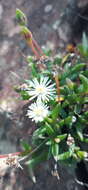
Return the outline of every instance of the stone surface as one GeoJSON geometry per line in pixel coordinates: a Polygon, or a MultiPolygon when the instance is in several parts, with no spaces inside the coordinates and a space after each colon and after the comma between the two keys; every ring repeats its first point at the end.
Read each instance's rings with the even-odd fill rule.
{"type": "Polygon", "coordinates": [[[46,5],[44,9],[45,13],[46,13],[50,12],[53,8],[54,7],[50,4],[49,4],[47,5],[46,5]]]}
{"type": "Polygon", "coordinates": [[[3,9],[3,7],[1,3],[0,5],[0,21],[2,19],[3,9]]]}
{"type": "Polygon", "coordinates": [[[84,0],[85,1],[77,0],[79,1],[75,0],[68,0],[67,3],[67,4],[66,8],[61,16],[57,31],[58,31],[58,34],[61,40],[66,44],[71,43],[75,45],[80,42],[82,38],[82,34],[85,30],[86,34],[88,34],[88,10],[87,12],[88,8],[88,1],[84,0]]]}
{"type": "MultiPolygon", "coordinates": [[[[13,87],[15,85],[21,84],[23,79],[28,78],[29,72],[26,66],[27,64],[25,60],[24,55],[28,55],[31,53],[30,49],[19,34],[20,28],[17,26],[15,18],[15,12],[16,8],[19,8],[27,14],[28,20],[28,24],[30,29],[33,33],[34,37],[40,45],[45,45],[53,50],[55,47],[55,51],[59,51],[59,45],[63,46],[63,40],[60,41],[60,36],[64,39],[68,40],[66,34],[70,34],[67,27],[67,23],[66,21],[63,29],[63,33],[60,31],[61,34],[58,36],[59,32],[58,31],[59,24],[58,21],[60,17],[61,13],[63,13],[66,6],[67,2],[66,0],[36,0],[36,4],[34,0],[14,0],[12,3],[12,0],[0,0],[0,149],[1,153],[9,153],[12,151],[17,151],[22,149],[19,142],[23,139],[28,141],[32,141],[30,135],[33,131],[36,126],[32,123],[25,117],[27,106],[27,102],[18,101],[18,96],[16,92],[14,92],[13,87]],[[23,108],[24,103],[26,108],[23,108]]],[[[75,183],[74,176],[65,168],[58,166],[58,170],[60,177],[59,182],[56,177],[52,176],[52,172],[54,165],[52,161],[48,163],[44,163],[38,166],[35,171],[37,182],[38,183],[34,184],[29,176],[28,167],[24,166],[24,170],[16,169],[10,169],[4,172],[4,171],[0,173],[1,176],[0,181],[0,190],[29,190],[27,189],[34,190],[54,190],[52,189],[59,190],[84,190],[75,183]]]]}
{"type": "Polygon", "coordinates": [[[78,2],[78,6],[81,7],[86,6],[88,4],[88,0],[77,0],[78,2]]]}

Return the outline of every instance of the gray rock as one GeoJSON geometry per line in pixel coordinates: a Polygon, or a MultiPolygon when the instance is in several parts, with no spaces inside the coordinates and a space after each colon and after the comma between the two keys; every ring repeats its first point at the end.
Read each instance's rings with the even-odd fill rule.
{"type": "Polygon", "coordinates": [[[2,19],[3,9],[3,7],[1,3],[0,5],[0,21],[2,19]]]}
{"type": "Polygon", "coordinates": [[[50,4],[49,4],[47,5],[46,5],[44,9],[45,13],[46,13],[50,12],[53,8],[54,7],[50,4]]]}

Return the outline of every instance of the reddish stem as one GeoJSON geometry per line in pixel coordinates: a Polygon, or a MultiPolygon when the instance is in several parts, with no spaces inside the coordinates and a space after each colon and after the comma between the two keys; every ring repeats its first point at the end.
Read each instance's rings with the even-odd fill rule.
{"type": "Polygon", "coordinates": [[[27,41],[28,44],[31,48],[33,52],[37,58],[38,59],[40,59],[40,54],[39,53],[35,48],[32,41],[30,42],[31,41],[27,41]]]}
{"type": "Polygon", "coordinates": [[[10,154],[12,156],[21,155],[21,152],[14,152],[16,153],[12,153],[0,155],[0,159],[9,157],[10,154]]]}
{"type": "Polygon", "coordinates": [[[40,47],[36,41],[37,40],[32,39],[33,44],[37,51],[39,52],[40,56],[43,55],[44,56],[45,55],[40,47]]]}
{"type": "Polygon", "coordinates": [[[31,48],[34,54],[37,58],[37,59],[41,59],[39,58],[43,55],[44,57],[45,55],[42,50],[38,44],[35,39],[33,39],[31,31],[29,34],[25,34],[24,36],[28,44],[31,48]]]}
{"type": "Polygon", "coordinates": [[[59,82],[58,75],[55,75],[55,79],[57,90],[58,98],[58,102],[60,98],[60,86],[59,82]]]}

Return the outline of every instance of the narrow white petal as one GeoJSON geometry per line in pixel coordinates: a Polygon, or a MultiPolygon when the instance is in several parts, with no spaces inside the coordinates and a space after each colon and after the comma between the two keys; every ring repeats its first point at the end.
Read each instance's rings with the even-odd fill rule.
{"type": "Polygon", "coordinates": [[[30,98],[31,100],[36,98],[41,100],[44,101],[50,101],[48,100],[54,98],[55,93],[56,95],[55,84],[50,84],[52,83],[51,79],[48,78],[50,77],[45,77],[41,76],[40,81],[40,82],[35,78],[31,81],[30,82],[30,87],[28,91],[28,94],[32,97],[30,98]]]}
{"type": "Polygon", "coordinates": [[[44,118],[48,116],[49,113],[48,106],[43,103],[39,100],[37,102],[33,103],[30,105],[26,115],[34,121],[37,122],[41,121],[40,122],[44,120],[44,118]]]}

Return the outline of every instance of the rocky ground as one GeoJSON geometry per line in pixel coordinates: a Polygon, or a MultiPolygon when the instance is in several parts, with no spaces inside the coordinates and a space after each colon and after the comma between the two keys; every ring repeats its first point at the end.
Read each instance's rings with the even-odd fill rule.
{"type": "MultiPolygon", "coordinates": [[[[30,54],[30,50],[31,49],[27,48],[26,44],[19,34],[20,29],[16,23],[15,16],[15,12],[16,8],[20,8],[23,12],[24,11],[28,18],[28,23],[29,27],[38,43],[42,45],[46,45],[53,50],[55,46],[59,46],[59,42],[57,40],[57,35],[55,30],[54,29],[55,22],[57,22],[60,16],[61,12],[65,6],[64,0],[62,4],[60,0],[58,1],[60,2],[48,0],[37,0],[35,6],[35,1],[31,0],[30,1],[20,0],[19,1],[15,0],[12,4],[12,0],[8,0],[8,2],[4,0],[1,0],[0,3],[0,86],[1,92],[0,97],[0,101],[3,107],[7,106],[10,110],[10,103],[11,105],[11,110],[15,106],[14,103],[13,99],[11,99],[14,93],[12,89],[12,85],[17,83],[20,79],[18,78],[21,77],[23,79],[27,77],[27,70],[26,66],[27,64],[24,59],[22,55],[23,52],[26,56],[30,54]],[[15,72],[18,76],[18,77],[14,74],[12,73],[15,72]]],[[[16,99],[15,95],[14,94],[14,99],[16,99]]]]}
{"type": "MultiPolygon", "coordinates": [[[[58,26],[59,24],[61,14],[63,13],[66,7],[67,1],[65,0],[35,0],[13,0],[15,1],[10,0],[6,1],[4,0],[0,0],[0,153],[8,153],[18,151],[18,146],[20,151],[19,141],[23,139],[28,139],[32,129],[31,130],[32,123],[29,129],[29,120],[26,120],[26,126],[25,123],[25,119],[23,116],[23,107],[26,102],[23,103],[19,98],[16,92],[14,91],[13,86],[21,83],[21,80],[26,79],[29,75],[26,62],[23,55],[29,55],[31,52],[22,38],[19,33],[20,29],[17,24],[15,18],[15,12],[16,8],[20,8],[23,12],[24,11],[28,18],[28,24],[30,29],[33,33],[34,37],[41,46],[45,46],[52,50],[53,54],[57,53],[62,48],[63,49],[65,44],[68,40],[68,35],[65,35],[66,25],[59,30],[58,26]]],[[[53,176],[51,171],[53,167],[52,163],[49,168],[47,162],[36,169],[35,173],[37,177],[37,183],[34,185],[30,178],[28,170],[24,165],[25,170],[16,169],[12,169],[6,172],[1,170],[0,175],[1,175],[0,186],[0,190],[29,190],[27,189],[34,190],[51,190],[55,189],[56,190],[79,190],[83,190],[83,187],[79,187],[74,180],[74,178],[69,171],[67,172],[66,168],[59,167],[60,175],[61,175],[60,180],[53,176]]],[[[85,6],[88,1],[86,0],[78,0],[79,7],[85,6]]]]}

